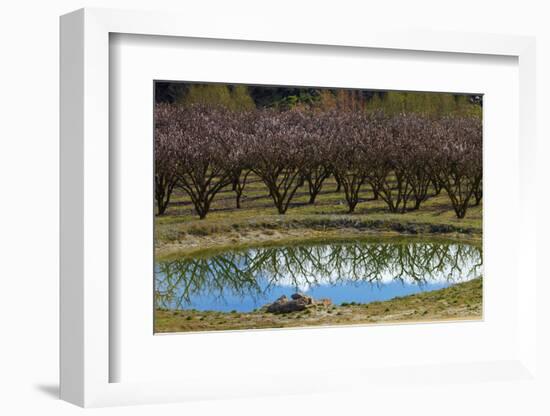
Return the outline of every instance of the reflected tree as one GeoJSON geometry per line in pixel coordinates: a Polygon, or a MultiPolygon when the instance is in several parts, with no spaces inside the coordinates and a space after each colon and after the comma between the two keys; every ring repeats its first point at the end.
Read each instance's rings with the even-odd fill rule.
{"type": "Polygon", "coordinates": [[[258,298],[267,294],[276,286],[287,286],[296,291],[304,291],[320,285],[334,285],[344,283],[368,283],[381,285],[395,281],[420,285],[439,282],[449,282],[454,283],[478,277],[482,269],[482,254],[480,248],[464,244],[424,242],[374,243],[360,242],[259,248],[242,251],[231,251],[208,257],[187,258],[159,263],[155,275],[155,290],[157,306],[171,308],[184,308],[198,295],[221,299],[228,293],[234,296],[258,298]]]}

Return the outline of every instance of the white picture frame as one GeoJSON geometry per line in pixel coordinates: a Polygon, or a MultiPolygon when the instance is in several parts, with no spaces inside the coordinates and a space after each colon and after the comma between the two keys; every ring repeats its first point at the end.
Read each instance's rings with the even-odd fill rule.
{"type": "Polygon", "coordinates": [[[276,394],[290,394],[361,389],[383,380],[386,384],[397,378],[404,382],[459,379],[480,384],[483,380],[536,381],[536,249],[536,217],[527,209],[534,204],[533,178],[535,167],[535,40],[528,37],[460,33],[402,32],[355,28],[329,35],[320,29],[304,30],[288,28],[283,32],[273,26],[251,27],[237,35],[229,22],[221,20],[205,25],[201,19],[186,19],[185,25],[177,14],[94,9],[83,9],[61,17],[61,327],[61,398],[82,407],[163,402],[276,394]],[[430,52],[444,54],[492,55],[517,58],[519,70],[519,206],[516,221],[518,266],[525,282],[517,291],[517,345],[508,356],[497,359],[457,363],[443,362],[438,365],[419,362],[414,368],[391,369],[369,367],[368,375],[360,366],[355,370],[333,368],[322,377],[315,373],[295,381],[283,374],[271,374],[269,383],[241,380],[231,383],[222,376],[219,381],[194,376],[175,381],[166,380],[143,382],[113,382],[111,368],[120,358],[111,347],[113,335],[110,331],[111,311],[116,308],[110,295],[110,275],[114,262],[109,251],[112,222],[109,188],[113,161],[109,158],[110,114],[109,36],[116,34],[147,35],[254,42],[277,42],[283,50],[286,45],[322,45],[339,48],[363,48],[430,52]]]}

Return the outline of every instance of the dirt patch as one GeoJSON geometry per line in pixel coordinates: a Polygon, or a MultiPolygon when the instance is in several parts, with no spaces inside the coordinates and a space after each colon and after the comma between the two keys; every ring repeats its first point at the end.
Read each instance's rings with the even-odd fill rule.
{"type": "MultiPolygon", "coordinates": [[[[265,246],[272,245],[321,242],[360,239],[372,239],[390,237],[402,237],[415,238],[413,236],[395,231],[384,231],[362,230],[354,228],[346,228],[330,230],[319,230],[308,228],[296,228],[294,229],[254,229],[207,235],[188,235],[182,240],[164,243],[160,243],[155,249],[155,256],[157,260],[204,253],[218,250],[265,246]]],[[[481,236],[456,233],[448,233],[444,234],[416,234],[418,238],[427,237],[434,239],[461,241],[477,244],[481,243],[481,236]]]]}

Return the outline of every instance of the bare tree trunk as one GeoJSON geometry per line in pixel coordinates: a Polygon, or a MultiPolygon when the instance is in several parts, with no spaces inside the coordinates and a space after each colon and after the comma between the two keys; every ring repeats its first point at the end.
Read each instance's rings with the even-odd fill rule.
{"type": "Polygon", "coordinates": [[[432,179],[432,181],[431,182],[434,189],[434,196],[436,196],[440,195],[442,189],[442,185],[438,179],[432,179]]]}
{"type": "Polygon", "coordinates": [[[341,182],[338,176],[336,175],[335,174],[335,178],[337,186],[335,192],[337,193],[341,192],[341,182]]]}
{"type": "Polygon", "coordinates": [[[360,190],[366,179],[364,176],[358,176],[349,177],[343,176],[341,178],[341,182],[344,189],[345,197],[346,201],[348,205],[348,213],[353,213],[359,201],[359,194],[360,190]]]}
{"type": "Polygon", "coordinates": [[[474,197],[475,201],[474,206],[479,206],[480,203],[482,198],[482,182],[481,179],[475,189],[474,193],[474,197]]]}
{"type": "Polygon", "coordinates": [[[247,178],[251,171],[250,170],[246,171],[243,178],[241,179],[242,170],[235,173],[232,182],[232,189],[236,195],[236,208],[239,209],[241,208],[241,198],[245,188],[246,184],[247,178]]]}
{"type": "Polygon", "coordinates": [[[175,177],[155,176],[155,198],[157,205],[157,216],[165,215],[164,214],[170,202],[171,195],[176,184],[175,177]]]}
{"type": "Polygon", "coordinates": [[[308,173],[305,178],[308,184],[308,191],[310,196],[308,204],[314,204],[315,201],[318,194],[321,192],[323,184],[330,174],[329,170],[323,166],[319,166],[308,173]]]}

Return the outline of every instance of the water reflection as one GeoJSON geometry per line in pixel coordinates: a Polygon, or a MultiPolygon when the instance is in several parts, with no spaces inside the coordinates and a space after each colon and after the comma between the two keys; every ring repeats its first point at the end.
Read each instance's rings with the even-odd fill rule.
{"type": "Polygon", "coordinates": [[[155,294],[157,307],[172,309],[231,310],[248,311],[272,301],[282,294],[289,295],[297,290],[315,297],[329,297],[337,304],[343,302],[366,302],[386,299],[426,290],[433,290],[482,275],[482,249],[471,245],[454,243],[408,241],[376,242],[354,241],[292,246],[254,248],[241,251],[228,251],[208,257],[186,258],[157,263],[155,269],[155,294]]]}

